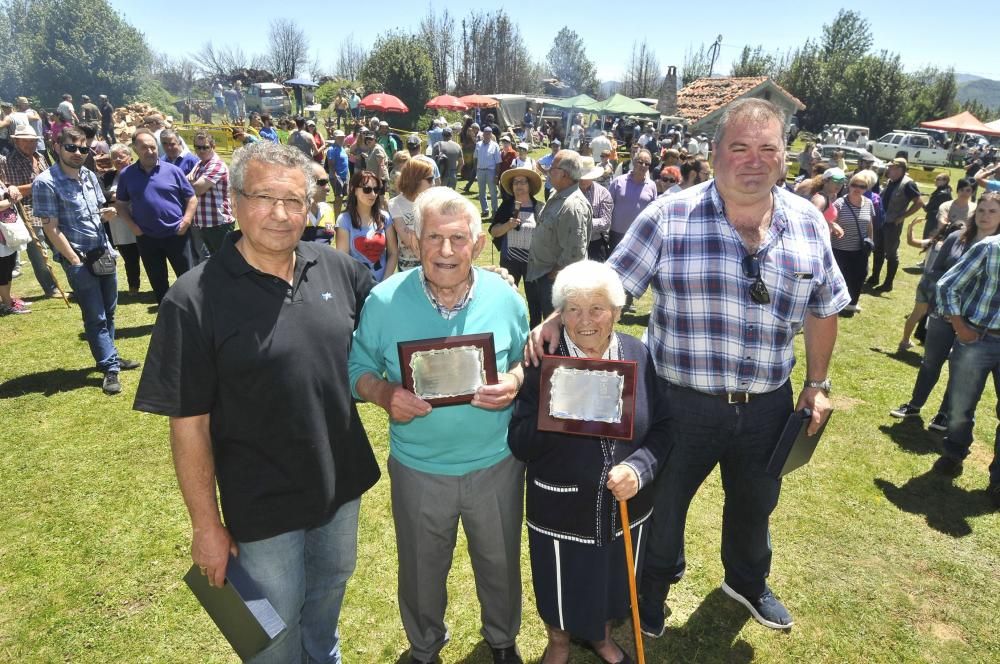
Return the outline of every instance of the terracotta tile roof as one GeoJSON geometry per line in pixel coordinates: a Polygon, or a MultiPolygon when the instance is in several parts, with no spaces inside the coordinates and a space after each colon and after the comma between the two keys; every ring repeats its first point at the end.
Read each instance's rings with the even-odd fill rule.
{"type": "MultiPolygon", "coordinates": [[[[768,77],[739,77],[705,78],[697,79],[677,92],[677,111],[680,116],[696,121],[719,109],[768,81],[768,77]]],[[[771,80],[772,85],[792,100],[799,108],[805,108],[803,103],[771,80]]]]}

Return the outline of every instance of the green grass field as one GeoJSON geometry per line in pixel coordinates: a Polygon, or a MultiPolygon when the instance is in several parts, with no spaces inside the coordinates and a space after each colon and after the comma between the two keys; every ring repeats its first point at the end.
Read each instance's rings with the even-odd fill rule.
{"type": "MultiPolygon", "coordinates": [[[[668,599],[673,610],[664,639],[646,641],[647,662],[1000,662],[1000,639],[996,631],[1000,585],[1000,521],[984,494],[995,424],[995,394],[988,388],[978,411],[977,437],[964,475],[952,482],[929,474],[940,440],[915,421],[893,421],[887,411],[909,398],[919,354],[895,355],[903,319],[912,305],[916,275],[902,274],[892,294],[863,298],[864,312],[843,322],[832,371],[836,412],[812,464],[788,477],[771,525],[775,556],[770,583],[795,616],[796,626],[786,634],[762,628],[719,590],[722,574],[719,553],[722,496],[717,472],[712,474],[694,501],[687,525],[688,574],[668,599]]],[[[33,314],[0,319],[0,446],[4,462],[0,468],[0,662],[235,662],[236,657],[181,580],[189,565],[189,525],[171,465],[166,419],[131,411],[138,372],[123,374],[124,393],[116,397],[104,396],[83,336],[79,311],[53,299],[35,300],[33,314]]],[[[396,662],[407,646],[395,602],[395,549],[386,476],[363,499],[358,569],[349,586],[341,621],[346,663],[396,662]]],[[[487,663],[490,655],[479,635],[479,614],[464,540],[460,540],[450,581],[449,623],[453,640],[441,655],[444,662],[487,663]]],[[[119,349],[125,357],[143,359],[155,317],[149,293],[137,299],[121,299],[117,317],[119,349]]],[[[534,610],[526,545],[523,549],[524,617],[519,644],[526,661],[538,661],[545,643],[544,628],[534,610]]],[[[383,468],[387,457],[387,420],[381,410],[363,404],[362,417],[383,468]]],[[[640,336],[651,303],[648,295],[638,302],[640,315],[625,317],[620,329],[640,336]]],[[[35,299],[41,293],[25,260],[26,274],[13,282],[15,294],[35,299]]],[[[944,389],[944,377],[924,410],[931,417],[944,389]]],[[[629,625],[622,625],[615,634],[622,643],[631,643],[629,625]]],[[[592,655],[576,650],[572,662],[596,662],[592,655]]],[[[915,265],[919,256],[907,248],[903,265],[915,265]]],[[[489,244],[480,262],[499,261],[489,244]]]]}

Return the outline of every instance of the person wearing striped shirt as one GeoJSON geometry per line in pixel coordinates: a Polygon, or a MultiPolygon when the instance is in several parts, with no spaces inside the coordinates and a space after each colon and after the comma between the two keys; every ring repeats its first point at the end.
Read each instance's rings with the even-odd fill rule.
{"type": "Polygon", "coordinates": [[[199,131],[194,138],[194,145],[199,161],[188,177],[198,198],[198,205],[194,213],[192,229],[196,250],[196,258],[200,259],[218,252],[226,235],[235,228],[229,193],[229,177],[228,168],[222,159],[216,154],[214,138],[208,132],[199,131]]]}

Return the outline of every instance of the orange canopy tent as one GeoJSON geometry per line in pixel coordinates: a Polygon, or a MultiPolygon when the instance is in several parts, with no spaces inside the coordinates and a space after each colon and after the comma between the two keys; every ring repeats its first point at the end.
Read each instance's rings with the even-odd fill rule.
{"type": "Polygon", "coordinates": [[[949,132],[970,133],[974,133],[993,136],[1000,136],[1000,129],[996,129],[986,125],[980,121],[967,111],[966,111],[950,117],[937,120],[919,123],[921,127],[949,132]]]}

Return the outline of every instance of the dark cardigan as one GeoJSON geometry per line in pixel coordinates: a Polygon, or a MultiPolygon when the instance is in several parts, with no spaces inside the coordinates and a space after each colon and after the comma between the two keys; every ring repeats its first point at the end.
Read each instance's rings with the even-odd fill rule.
{"type": "MultiPolygon", "coordinates": [[[[637,361],[637,386],[633,441],[613,440],[538,431],[537,426],[540,368],[526,368],[524,383],[516,399],[508,436],[508,444],[515,457],[527,463],[527,496],[526,517],[529,528],[557,538],[601,546],[608,544],[622,533],[618,504],[606,486],[608,471],[624,461],[636,471],[640,479],[640,491],[628,503],[631,526],[639,525],[652,513],[652,486],[655,475],[666,459],[671,446],[667,437],[667,412],[665,399],[647,349],[640,341],[628,335],[618,334],[623,360],[637,361]]],[[[568,352],[563,341],[556,354],[566,356],[568,352]]]]}

